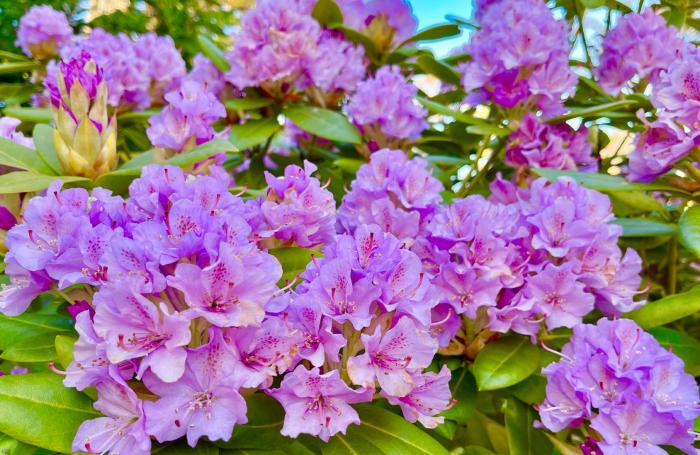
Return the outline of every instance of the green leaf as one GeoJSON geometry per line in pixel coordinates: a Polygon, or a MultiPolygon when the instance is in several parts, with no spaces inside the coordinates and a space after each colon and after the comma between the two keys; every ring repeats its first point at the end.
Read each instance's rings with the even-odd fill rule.
{"type": "Polygon", "coordinates": [[[346,117],[337,112],[313,106],[302,104],[294,104],[284,108],[283,113],[293,122],[302,129],[317,136],[336,141],[357,144],[361,143],[362,139],[355,126],[350,123],[346,117]]]}
{"type": "Polygon", "coordinates": [[[336,24],[343,24],[343,19],[342,12],[336,3],[332,0],[318,0],[313,8],[312,15],[322,26],[330,26],[336,24]]]}
{"type": "Polygon", "coordinates": [[[56,154],[54,146],[54,130],[50,125],[40,123],[35,125],[32,135],[36,150],[39,155],[53,172],[56,176],[61,173],[61,165],[56,154]]]}
{"type": "Polygon", "coordinates": [[[9,345],[1,354],[0,358],[8,361],[24,363],[48,362],[56,358],[55,341],[55,336],[50,333],[45,334],[41,334],[22,339],[9,345]]]}
{"type": "Polygon", "coordinates": [[[264,143],[282,128],[275,117],[272,117],[254,120],[249,120],[242,124],[231,126],[230,133],[230,142],[240,150],[245,150],[264,143]]]}
{"type": "Polygon", "coordinates": [[[260,450],[254,449],[222,449],[220,452],[221,455],[314,455],[314,452],[309,449],[300,442],[296,441],[281,449],[273,449],[269,450],[261,449],[260,450]]]}
{"type": "Polygon", "coordinates": [[[663,235],[675,235],[679,227],[674,224],[642,218],[617,218],[612,221],[612,223],[617,224],[623,227],[623,237],[651,237],[663,235]]]}
{"type": "Polygon", "coordinates": [[[379,53],[373,41],[366,35],[351,28],[340,25],[336,25],[330,28],[342,31],[346,39],[356,44],[358,44],[364,47],[365,53],[370,60],[376,61],[379,55],[379,53]]]}
{"type": "Polygon", "coordinates": [[[455,85],[459,85],[461,80],[459,73],[455,69],[448,65],[435,59],[434,57],[426,55],[421,55],[415,60],[418,67],[426,73],[431,74],[448,83],[455,85]]]}
{"type": "Polygon", "coordinates": [[[56,356],[60,364],[63,368],[67,368],[72,361],[73,357],[74,346],[77,340],[77,338],[73,336],[61,335],[57,335],[54,340],[56,353],[56,356]]]}
{"type": "Polygon", "coordinates": [[[635,107],[639,105],[639,101],[634,99],[627,99],[601,104],[594,106],[575,109],[571,109],[568,113],[555,117],[546,120],[546,123],[560,123],[575,118],[606,117],[606,114],[618,111],[622,109],[635,107]]]}
{"type": "Polygon", "coordinates": [[[237,98],[235,99],[231,99],[224,102],[224,106],[228,109],[235,110],[253,110],[272,105],[274,102],[273,100],[266,98],[237,98]]]}
{"type": "Polygon", "coordinates": [[[535,455],[548,454],[552,452],[552,445],[543,432],[534,428],[534,421],[538,419],[536,412],[528,406],[521,402],[515,398],[510,398],[506,401],[505,420],[509,447],[511,455],[535,455]]]}
{"type": "Polygon", "coordinates": [[[666,327],[655,327],[647,331],[656,338],[663,347],[671,349],[673,353],[679,357],[684,361],[687,371],[696,376],[700,374],[700,341],[688,335],[666,327]]]}
{"type": "Polygon", "coordinates": [[[204,160],[218,153],[235,151],[236,147],[232,143],[225,139],[221,138],[216,138],[195,147],[183,153],[178,154],[162,162],[162,164],[184,167],[190,166],[196,163],[204,160]]]}
{"type": "Polygon", "coordinates": [[[321,446],[323,455],[356,455],[407,454],[418,455],[422,454],[439,455],[447,455],[448,451],[440,444],[417,426],[409,423],[403,418],[391,412],[376,406],[368,404],[354,406],[360,415],[361,425],[350,425],[346,435],[338,434],[329,440],[328,444],[321,446]]]}
{"type": "Polygon", "coordinates": [[[544,433],[556,449],[561,455],[580,455],[581,453],[579,449],[571,446],[561,441],[554,436],[547,433],[544,433]]]}
{"type": "Polygon", "coordinates": [[[32,71],[41,67],[41,63],[34,61],[29,61],[25,62],[12,62],[0,63],[0,75],[8,74],[12,74],[32,71]]]}
{"type": "Polygon", "coordinates": [[[0,345],[0,349],[5,349],[6,347],[20,339],[29,337],[40,334],[51,333],[55,335],[70,333],[73,329],[73,320],[69,317],[57,315],[31,313],[27,312],[17,317],[8,317],[0,314],[0,345]]]}
{"type": "Polygon", "coordinates": [[[477,388],[475,379],[469,370],[463,367],[452,372],[452,377],[450,381],[450,388],[453,398],[457,401],[451,408],[441,414],[446,418],[465,425],[472,415],[476,407],[477,388]]]}
{"type": "Polygon", "coordinates": [[[462,455],[496,455],[491,451],[485,448],[478,446],[467,446],[462,453],[462,455]]]}
{"type": "Polygon", "coordinates": [[[532,168],[534,173],[551,181],[555,181],[560,177],[570,177],[587,188],[605,192],[630,191],[665,191],[687,195],[690,194],[668,185],[651,183],[649,184],[628,182],[622,177],[597,173],[593,173],[540,168],[532,168]]]}
{"type": "Polygon", "coordinates": [[[134,121],[146,121],[153,116],[157,115],[162,111],[158,110],[152,109],[151,110],[135,111],[128,112],[121,114],[117,117],[117,123],[120,124],[123,122],[134,121]]]}
{"type": "Polygon", "coordinates": [[[3,434],[0,434],[0,454],[5,455],[37,455],[37,448],[29,446],[15,439],[3,434]]]}
{"type": "Polygon", "coordinates": [[[631,209],[633,213],[646,212],[654,212],[663,213],[667,212],[667,209],[661,201],[641,191],[623,191],[621,192],[613,192],[609,194],[610,198],[615,202],[624,204],[631,209]]]}
{"type": "Polygon", "coordinates": [[[39,447],[63,453],[71,453],[72,441],[79,426],[83,421],[101,416],[92,407],[92,402],[88,397],[74,390],[63,386],[61,376],[53,373],[34,373],[22,375],[9,375],[0,377],[0,431],[20,441],[39,447]]]}
{"type": "Polygon", "coordinates": [[[515,385],[508,388],[508,391],[514,396],[520,400],[528,404],[532,404],[541,403],[545,397],[545,389],[547,382],[546,378],[540,374],[534,374],[515,385]]]}
{"type": "Polygon", "coordinates": [[[24,193],[40,191],[45,189],[53,182],[60,179],[65,183],[90,183],[89,179],[83,177],[71,176],[41,175],[32,172],[18,171],[0,175],[0,194],[5,194],[24,193]]]}
{"type": "Polygon", "coordinates": [[[489,126],[493,127],[493,125],[485,120],[477,118],[462,112],[453,110],[449,107],[424,97],[416,96],[415,99],[430,111],[434,113],[451,117],[460,122],[472,125],[477,125],[485,127],[489,126]]]}
{"type": "Polygon", "coordinates": [[[146,165],[153,163],[155,159],[155,150],[148,150],[141,153],[137,154],[128,161],[124,163],[120,166],[118,170],[122,170],[131,169],[141,168],[146,165]]]}
{"type": "Polygon", "coordinates": [[[625,316],[632,319],[645,329],[661,326],[693,314],[700,311],[700,285],[686,292],[672,295],[648,303],[638,310],[628,313],[625,316]]]}
{"type": "Polygon", "coordinates": [[[2,110],[3,114],[4,115],[13,117],[23,121],[34,123],[50,123],[53,117],[51,110],[47,108],[14,107],[9,107],[2,110]]]}
{"type": "Polygon", "coordinates": [[[504,137],[509,135],[511,131],[506,128],[495,125],[471,125],[466,128],[466,131],[470,134],[480,135],[485,136],[494,135],[498,137],[504,137]]]}
{"type": "Polygon", "coordinates": [[[508,336],[487,344],[478,355],[473,366],[473,372],[480,390],[492,390],[504,388],[515,384],[525,379],[539,368],[539,349],[530,343],[529,339],[525,337],[508,336]]]}
{"type": "Polygon", "coordinates": [[[257,393],[246,397],[248,412],[248,423],[244,425],[238,425],[234,427],[233,436],[228,442],[216,441],[217,446],[229,449],[262,449],[267,450],[285,447],[292,443],[293,439],[285,437],[280,434],[284,419],[284,410],[276,400],[262,393],[257,393]]]}
{"type": "Polygon", "coordinates": [[[0,138],[0,164],[33,172],[37,174],[51,175],[55,173],[46,163],[36,151],[28,148],[4,138],[0,138]]]}
{"type": "Polygon", "coordinates": [[[306,267],[313,257],[318,258],[324,256],[321,252],[310,249],[294,247],[271,248],[268,252],[277,258],[282,267],[283,273],[280,283],[284,283],[288,281],[292,281],[307,268],[306,267]]]}
{"type": "Polygon", "coordinates": [[[700,257],[700,205],[694,205],[683,212],[679,221],[679,238],[682,245],[697,257],[700,257]]]}
{"type": "Polygon", "coordinates": [[[358,159],[346,158],[340,158],[333,161],[333,166],[337,167],[350,174],[355,174],[363,164],[366,164],[366,161],[358,159]]]}
{"type": "Polygon", "coordinates": [[[453,23],[449,23],[432,26],[422,30],[413,36],[401,43],[398,47],[402,47],[406,44],[413,42],[438,40],[454,36],[461,34],[461,31],[458,25],[453,23]]]}
{"type": "Polygon", "coordinates": [[[169,444],[153,447],[151,454],[166,455],[219,455],[221,452],[219,448],[210,442],[202,440],[199,440],[194,448],[192,448],[184,441],[171,443],[169,444]]]}
{"type": "Polygon", "coordinates": [[[215,66],[222,72],[226,72],[230,69],[230,65],[226,59],[223,51],[212,41],[207,37],[201,34],[197,35],[197,41],[203,54],[210,59],[215,66]]]}

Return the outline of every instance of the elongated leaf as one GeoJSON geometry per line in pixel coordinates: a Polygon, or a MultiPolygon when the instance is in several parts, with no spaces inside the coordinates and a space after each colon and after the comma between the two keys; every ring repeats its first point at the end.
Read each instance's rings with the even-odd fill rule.
{"type": "Polygon", "coordinates": [[[379,52],[371,39],[366,35],[357,31],[352,28],[339,25],[335,25],[330,28],[342,31],[346,39],[356,44],[363,46],[365,53],[370,60],[375,61],[378,59],[379,52]]]}
{"type": "Polygon", "coordinates": [[[228,442],[216,441],[217,446],[229,449],[262,449],[266,450],[284,448],[292,443],[293,439],[285,437],[280,434],[284,419],[284,411],[280,404],[274,399],[261,393],[257,393],[246,397],[248,409],[248,424],[235,426],[232,438],[228,442]]]}
{"type": "Polygon", "coordinates": [[[37,448],[25,444],[15,439],[3,434],[0,434],[0,454],[5,455],[37,455],[37,448]]]}
{"type": "Polygon", "coordinates": [[[0,164],[33,172],[37,174],[51,175],[55,175],[52,169],[46,163],[36,151],[28,148],[4,138],[0,138],[0,164]]]}
{"type": "Polygon", "coordinates": [[[525,379],[538,369],[540,353],[538,348],[531,344],[527,337],[508,336],[487,344],[477,357],[473,366],[473,372],[480,390],[492,390],[504,388],[515,384],[525,379]]]}
{"type": "Polygon", "coordinates": [[[295,277],[302,273],[313,257],[319,258],[323,256],[321,252],[310,249],[295,247],[270,248],[269,253],[276,257],[282,266],[283,274],[280,283],[284,283],[288,281],[293,281],[295,277]]]}
{"type": "Polygon", "coordinates": [[[245,150],[264,143],[282,128],[274,117],[255,120],[248,120],[246,123],[232,126],[230,132],[230,142],[240,150],[245,150]]]}
{"type": "Polygon", "coordinates": [[[50,333],[46,334],[41,334],[19,340],[19,341],[11,344],[1,353],[0,358],[14,362],[28,363],[37,362],[48,362],[56,358],[55,341],[55,336],[50,333]]]}
{"type": "Polygon", "coordinates": [[[350,425],[346,435],[337,435],[330,439],[329,443],[321,446],[323,455],[372,454],[378,454],[447,455],[447,450],[441,445],[418,427],[409,423],[403,418],[386,410],[370,404],[356,405],[361,421],[361,425],[350,425]]]}
{"type": "Polygon", "coordinates": [[[471,134],[487,136],[490,135],[495,135],[499,137],[504,137],[509,135],[510,131],[506,128],[495,125],[471,125],[467,127],[467,132],[471,134]]]}
{"type": "Polygon", "coordinates": [[[219,455],[221,452],[219,448],[213,444],[207,441],[199,440],[195,447],[191,448],[185,441],[171,443],[160,446],[153,447],[150,454],[167,455],[219,455]]]}
{"type": "Polygon", "coordinates": [[[224,105],[227,109],[238,110],[250,110],[257,109],[275,104],[273,100],[265,98],[238,98],[225,101],[224,105]]]}
{"type": "Polygon", "coordinates": [[[613,202],[621,203],[628,207],[632,213],[651,212],[666,213],[667,209],[661,201],[641,191],[623,191],[621,192],[613,192],[609,194],[610,197],[613,202]]]}
{"type": "Polygon", "coordinates": [[[33,138],[36,151],[53,172],[56,176],[61,173],[61,166],[55,151],[54,144],[54,132],[53,128],[45,124],[36,124],[33,130],[33,138]]]}
{"type": "Polygon", "coordinates": [[[631,191],[666,191],[688,195],[690,194],[668,185],[652,183],[648,184],[628,182],[622,177],[603,174],[540,168],[532,168],[534,173],[551,181],[555,181],[560,177],[571,177],[579,183],[589,188],[604,192],[631,191]]]}
{"type": "Polygon", "coordinates": [[[117,118],[118,125],[123,122],[134,121],[147,121],[149,118],[158,114],[162,111],[159,110],[145,110],[141,111],[136,111],[128,112],[121,114],[117,118]]]}
{"type": "Polygon", "coordinates": [[[545,397],[545,389],[547,381],[543,375],[537,374],[533,374],[524,380],[508,388],[508,391],[519,400],[531,405],[542,402],[545,397]]]}
{"type": "Polygon", "coordinates": [[[700,341],[688,335],[666,327],[656,327],[647,331],[651,334],[658,340],[661,345],[672,350],[674,354],[681,358],[684,361],[687,371],[694,375],[700,374],[700,341]]]}
{"type": "Polygon", "coordinates": [[[59,179],[66,183],[83,183],[87,184],[91,181],[85,177],[67,176],[45,175],[36,174],[32,172],[18,171],[0,175],[0,194],[10,194],[41,191],[45,189],[54,181],[59,179]]]}
{"type": "Polygon", "coordinates": [[[700,258],[700,205],[694,205],[682,213],[679,222],[679,237],[681,244],[696,256],[700,258]]]}
{"type": "Polygon", "coordinates": [[[204,160],[218,153],[222,153],[235,151],[236,147],[232,143],[225,139],[221,138],[216,138],[195,147],[183,153],[174,156],[162,162],[162,164],[166,164],[183,167],[190,166],[196,163],[204,160]]]}
{"type": "Polygon", "coordinates": [[[2,110],[4,115],[13,117],[23,121],[34,123],[50,123],[52,119],[52,114],[50,109],[44,108],[14,107],[9,107],[2,110]]]}
{"type": "Polygon", "coordinates": [[[675,235],[679,227],[674,224],[653,220],[640,218],[617,218],[612,221],[612,223],[617,224],[623,227],[623,237],[650,237],[662,235],[675,235]]]}
{"type": "Polygon", "coordinates": [[[461,31],[458,25],[453,23],[446,24],[442,24],[429,27],[420,31],[416,34],[403,42],[397,47],[401,47],[408,43],[423,41],[431,41],[443,39],[461,34],[461,31]]]}
{"type": "Polygon", "coordinates": [[[474,378],[467,368],[463,367],[452,372],[452,377],[450,381],[450,387],[453,399],[456,401],[452,407],[441,414],[446,418],[462,424],[466,424],[474,412],[476,405],[477,386],[474,378]]]}
{"type": "Polygon", "coordinates": [[[459,85],[461,79],[459,74],[455,69],[448,65],[435,59],[433,56],[421,55],[416,60],[416,64],[426,73],[431,74],[448,83],[455,85],[459,85]]]}
{"type": "Polygon", "coordinates": [[[34,373],[23,375],[10,375],[0,377],[0,431],[20,441],[43,448],[63,453],[71,453],[71,443],[80,424],[87,419],[99,417],[99,413],[93,410],[91,401],[83,394],[63,386],[61,376],[53,373],[34,373]]]}
{"type": "Polygon", "coordinates": [[[363,160],[348,158],[339,158],[334,161],[333,164],[335,166],[350,174],[355,174],[363,164],[367,163],[363,160]]]}
{"type": "Polygon", "coordinates": [[[74,344],[76,343],[77,337],[73,336],[61,335],[57,335],[54,340],[56,353],[56,357],[63,368],[67,368],[73,359],[74,344]]]}
{"type": "Polygon", "coordinates": [[[418,96],[414,98],[431,112],[451,117],[460,122],[472,125],[478,125],[486,127],[492,125],[483,119],[477,118],[462,112],[456,111],[445,105],[436,102],[430,99],[418,96]]]}
{"type": "Polygon", "coordinates": [[[226,72],[230,69],[230,65],[226,59],[223,51],[212,41],[207,37],[200,34],[197,38],[198,43],[203,54],[210,59],[215,66],[222,72],[226,72]]]}
{"type": "Polygon", "coordinates": [[[0,75],[27,72],[40,68],[41,64],[39,62],[31,61],[25,62],[12,62],[0,63],[0,75]]]}
{"type": "Polygon", "coordinates": [[[650,302],[638,310],[628,313],[625,316],[635,320],[642,328],[647,329],[664,325],[700,311],[700,286],[697,286],[686,292],[668,296],[661,299],[650,302]]]}
{"type": "Polygon", "coordinates": [[[5,349],[6,347],[20,339],[46,333],[59,334],[66,334],[71,332],[73,327],[73,322],[71,318],[58,315],[41,314],[31,313],[25,313],[20,316],[11,318],[0,314],[0,349],[5,349]]]}
{"type": "Polygon", "coordinates": [[[315,455],[315,452],[312,451],[299,442],[295,441],[282,449],[273,449],[269,450],[263,449],[221,449],[219,453],[222,455],[315,455]]]}
{"type": "Polygon", "coordinates": [[[138,154],[120,166],[119,170],[133,169],[137,168],[141,168],[146,165],[153,163],[155,159],[155,150],[148,150],[138,154]]]}
{"type": "Polygon", "coordinates": [[[621,100],[589,107],[573,109],[568,113],[555,117],[546,120],[547,123],[558,123],[578,117],[586,118],[593,117],[605,117],[607,113],[615,112],[622,109],[628,108],[632,108],[639,105],[639,101],[634,99],[624,99],[626,100],[621,100]]]}
{"type": "Polygon", "coordinates": [[[312,15],[321,25],[326,26],[337,24],[343,24],[343,16],[341,11],[337,4],[332,0],[318,0],[313,8],[312,15]]]}
{"type": "Polygon", "coordinates": [[[552,452],[552,445],[543,432],[534,428],[534,423],[538,418],[536,412],[525,404],[514,398],[509,398],[506,403],[505,419],[508,438],[508,443],[511,455],[535,455],[548,454],[552,452]]]}
{"type": "Polygon", "coordinates": [[[317,136],[336,141],[357,144],[361,142],[361,137],[355,126],[350,123],[345,116],[337,112],[308,105],[300,104],[295,104],[286,107],[283,111],[284,115],[286,116],[298,126],[304,130],[317,136]]]}

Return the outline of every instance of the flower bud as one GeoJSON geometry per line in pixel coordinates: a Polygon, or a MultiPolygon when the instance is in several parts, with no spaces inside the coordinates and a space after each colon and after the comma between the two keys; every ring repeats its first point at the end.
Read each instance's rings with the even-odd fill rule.
{"type": "Polygon", "coordinates": [[[55,119],[54,144],[63,172],[67,175],[83,176],[93,179],[114,169],[117,163],[116,144],[116,124],[113,117],[109,118],[107,110],[107,87],[101,70],[87,52],[83,51],[78,57],[66,63],[61,62],[56,78],[56,85],[49,84],[55,119]]]}

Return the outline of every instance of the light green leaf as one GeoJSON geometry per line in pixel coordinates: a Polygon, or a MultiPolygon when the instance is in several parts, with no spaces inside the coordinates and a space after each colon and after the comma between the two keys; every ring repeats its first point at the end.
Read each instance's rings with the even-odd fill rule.
{"type": "Polygon", "coordinates": [[[62,385],[62,376],[52,373],[34,373],[22,375],[9,375],[0,377],[0,431],[20,441],[39,447],[63,453],[71,453],[72,442],[79,425],[85,420],[100,417],[99,413],[92,409],[92,402],[83,394],[62,385]]]}
{"type": "Polygon", "coordinates": [[[294,104],[284,108],[283,113],[293,122],[302,129],[317,136],[336,141],[357,144],[361,143],[362,139],[355,126],[350,123],[346,117],[337,112],[313,106],[302,104],[294,104]]]}
{"type": "Polygon", "coordinates": [[[552,451],[552,445],[543,432],[534,428],[534,421],[538,419],[536,412],[528,406],[521,402],[515,398],[510,398],[506,401],[505,420],[509,446],[511,455],[533,455],[550,454],[552,451]]]}
{"type": "Polygon", "coordinates": [[[527,337],[509,336],[487,344],[478,355],[473,366],[473,372],[480,390],[492,390],[504,388],[515,384],[525,379],[538,369],[540,353],[538,348],[531,344],[527,337]]]}
{"type": "Polygon", "coordinates": [[[350,174],[355,174],[363,164],[366,164],[366,161],[357,159],[347,158],[340,158],[333,161],[333,166],[337,167],[350,174]]]}
{"type": "Polygon", "coordinates": [[[47,108],[14,107],[10,107],[3,109],[3,115],[13,117],[26,122],[35,123],[50,123],[53,117],[51,110],[47,108]]]}
{"type": "Polygon", "coordinates": [[[61,166],[54,148],[54,129],[49,125],[39,123],[41,124],[36,124],[33,130],[33,139],[37,153],[51,169],[55,175],[59,175],[61,172],[61,166]]]}
{"type": "Polygon", "coordinates": [[[139,169],[146,165],[153,163],[155,159],[155,150],[148,150],[143,152],[136,155],[126,162],[121,165],[118,170],[135,169],[139,169]]]}
{"type": "Polygon", "coordinates": [[[654,327],[647,331],[656,338],[663,347],[671,349],[673,353],[679,357],[684,361],[687,371],[694,375],[700,375],[700,341],[688,335],[666,327],[654,327]]]}
{"type": "Polygon", "coordinates": [[[459,74],[455,69],[448,65],[435,59],[434,57],[426,55],[421,55],[415,60],[418,67],[426,73],[431,74],[450,84],[459,85],[461,79],[459,74]]]}
{"type": "Polygon", "coordinates": [[[24,62],[12,62],[0,63],[0,75],[8,74],[12,74],[32,71],[41,67],[41,63],[34,61],[28,61],[24,62]]]}
{"type": "Polygon", "coordinates": [[[354,406],[360,415],[361,425],[350,425],[346,435],[339,434],[330,439],[328,443],[321,446],[323,455],[374,455],[389,454],[396,455],[401,454],[424,455],[447,455],[448,451],[440,444],[417,426],[409,423],[402,417],[379,407],[368,404],[354,406]]]}
{"type": "Polygon", "coordinates": [[[459,111],[454,110],[449,107],[424,97],[416,96],[415,99],[430,111],[434,113],[451,117],[460,122],[472,125],[478,125],[483,127],[494,126],[484,119],[480,119],[459,111]]]}
{"type": "Polygon", "coordinates": [[[551,181],[555,181],[560,177],[570,177],[587,188],[605,192],[630,191],[666,191],[674,193],[687,195],[690,194],[669,185],[651,183],[649,184],[629,182],[621,177],[597,173],[593,173],[540,168],[532,168],[534,173],[551,181]]]}
{"type": "Polygon", "coordinates": [[[119,125],[123,122],[134,121],[146,121],[153,116],[157,115],[162,111],[158,110],[152,109],[151,110],[135,111],[128,112],[121,114],[117,116],[117,122],[119,125]]]}
{"type": "Polygon", "coordinates": [[[609,195],[611,200],[624,204],[636,213],[643,212],[654,212],[663,213],[667,212],[667,209],[661,201],[641,191],[622,191],[620,192],[611,192],[609,195]]]}
{"type": "Polygon", "coordinates": [[[674,224],[649,219],[639,218],[617,218],[612,221],[612,223],[617,224],[623,227],[623,237],[651,237],[663,235],[675,235],[679,227],[674,224]]]}
{"type": "Polygon", "coordinates": [[[225,139],[221,138],[216,138],[195,147],[183,153],[178,154],[162,162],[161,164],[185,167],[189,166],[206,159],[218,153],[222,153],[235,151],[236,147],[232,143],[225,139]]]}
{"type": "Polygon", "coordinates": [[[318,0],[313,8],[312,15],[322,26],[330,26],[336,24],[343,24],[343,18],[341,10],[333,0],[318,0]]]}
{"type": "Polygon", "coordinates": [[[4,434],[0,434],[0,454],[5,455],[37,455],[37,447],[32,447],[21,442],[4,434]]]}
{"type": "Polygon", "coordinates": [[[0,138],[0,164],[33,172],[37,174],[52,175],[56,175],[53,171],[46,163],[36,151],[4,138],[0,138]]]}
{"type": "Polygon", "coordinates": [[[72,361],[73,357],[74,346],[77,340],[76,336],[61,335],[57,335],[54,340],[56,353],[56,357],[63,368],[67,368],[72,361]]]}
{"type": "Polygon", "coordinates": [[[0,314],[0,345],[0,349],[4,349],[11,344],[17,342],[17,340],[41,334],[51,333],[55,335],[60,334],[69,334],[73,329],[73,323],[72,318],[58,315],[42,314],[31,313],[27,312],[17,317],[8,317],[0,314]]]}
{"type": "Polygon", "coordinates": [[[266,143],[269,139],[281,129],[281,125],[278,123],[276,118],[270,117],[256,120],[249,120],[242,124],[231,126],[230,133],[230,142],[240,150],[246,150],[258,145],[266,143]]]}
{"type": "Polygon", "coordinates": [[[625,316],[632,319],[645,329],[661,326],[693,314],[700,311],[700,286],[696,286],[686,292],[672,295],[648,303],[638,310],[628,313],[625,316]]]}
{"type": "Polygon", "coordinates": [[[7,346],[5,350],[0,354],[0,358],[13,362],[28,363],[40,362],[45,363],[54,360],[56,357],[55,342],[54,344],[55,336],[50,333],[45,333],[22,339],[7,346]]]}
{"type": "Polygon", "coordinates": [[[224,106],[228,109],[235,110],[253,110],[272,105],[274,102],[273,100],[266,98],[234,98],[236,99],[231,99],[224,102],[224,106]]]}
{"type": "Polygon", "coordinates": [[[683,212],[679,221],[679,237],[681,244],[696,256],[700,258],[700,205],[694,205],[683,212]]]}
{"type": "Polygon", "coordinates": [[[230,65],[226,59],[223,51],[212,41],[207,37],[200,34],[197,38],[198,43],[203,54],[210,59],[215,66],[222,72],[226,72],[230,69],[230,65]]]}
{"type": "Polygon", "coordinates": [[[44,175],[37,174],[30,172],[18,171],[0,175],[0,194],[5,194],[24,193],[40,191],[45,189],[53,182],[60,179],[65,183],[82,183],[89,184],[90,180],[84,177],[68,176],[44,175]]]}
{"type": "Polygon", "coordinates": [[[429,27],[420,31],[400,44],[398,47],[401,47],[411,42],[430,41],[438,40],[461,34],[461,31],[458,25],[453,23],[449,23],[445,24],[441,24],[429,27]]]}
{"type": "Polygon", "coordinates": [[[572,109],[566,114],[551,118],[546,120],[546,123],[550,123],[552,124],[564,122],[564,121],[579,117],[583,118],[598,117],[604,117],[609,113],[615,112],[627,108],[632,108],[639,105],[639,101],[634,99],[625,99],[623,100],[615,101],[608,103],[600,104],[595,106],[572,109]]]}
{"type": "Polygon", "coordinates": [[[545,389],[547,382],[546,378],[540,374],[533,374],[524,380],[508,388],[508,391],[514,396],[520,400],[528,404],[532,404],[541,403],[545,397],[545,389]]]}
{"type": "Polygon", "coordinates": [[[292,281],[305,270],[307,266],[313,257],[318,258],[323,257],[322,253],[316,250],[296,247],[271,248],[268,252],[277,258],[282,267],[283,273],[280,283],[283,284],[288,281],[292,281]]]}

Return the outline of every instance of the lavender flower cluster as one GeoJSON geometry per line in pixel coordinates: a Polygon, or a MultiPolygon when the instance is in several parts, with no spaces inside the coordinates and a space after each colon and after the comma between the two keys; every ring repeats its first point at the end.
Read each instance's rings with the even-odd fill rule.
{"type": "Polygon", "coordinates": [[[30,7],[21,19],[17,28],[17,44],[27,56],[43,59],[52,57],[57,55],[59,50],[70,42],[73,32],[65,14],[55,10],[46,4],[30,7]]]}
{"type": "Polygon", "coordinates": [[[578,80],[568,65],[569,46],[565,22],[555,20],[545,2],[537,0],[501,0],[494,2],[481,2],[479,12],[481,28],[474,34],[465,50],[471,57],[471,61],[461,65],[463,86],[468,93],[467,102],[474,105],[490,101],[507,109],[517,107],[526,112],[532,107],[537,107],[547,115],[555,115],[563,111],[561,99],[564,94],[571,94],[578,80]]]}
{"type": "Polygon", "coordinates": [[[541,422],[547,429],[557,432],[567,428],[576,428],[587,422],[600,436],[600,440],[591,439],[585,443],[587,453],[622,454],[666,454],[661,445],[673,446],[689,454],[698,453],[693,446],[692,426],[694,421],[700,414],[700,404],[698,400],[698,386],[693,377],[684,371],[684,364],[678,357],[662,348],[655,339],[630,320],[622,319],[613,321],[601,318],[595,325],[587,324],[576,326],[571,340],[563,348],[560,361],[549,365],[542,371],[548,378],[546,401],[539,407],[541,422]]]}

